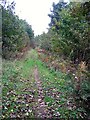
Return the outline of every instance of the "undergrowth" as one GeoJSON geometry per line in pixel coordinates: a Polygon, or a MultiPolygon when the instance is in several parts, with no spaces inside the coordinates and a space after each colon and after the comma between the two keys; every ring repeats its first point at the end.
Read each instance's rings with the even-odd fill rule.
{"type": "Polygon", "coordinates": [[[36,103],[35,104],[35,99],[38,96],[37,89],[33,72],[33,71],[36,65],[37,67],[39,72],[39,76],[42,83],[42,86],[44,94],[44,100],[46,104],[48,107],[48,109],[52,115],[53,118],[58,118],[67,120],[68,119],[86,119],[87,114],[85,110],[82,106],[77,106],[77,103],[74,98],[74,82],[71,75],[64,73],[63,73],[60,71],[55,71],[52,67],[51,69],[47,68],[47,65],[40,60],[36,51],[34,50],[32,50],[28,52],[25,58],[21,60],[9,61],[3,60],[3,66],[2,85],[2,107],[3,105],[2,112],[2,119],[9,118],[33,118],[35,117],[33,109],[33,107],[36,103]]]}

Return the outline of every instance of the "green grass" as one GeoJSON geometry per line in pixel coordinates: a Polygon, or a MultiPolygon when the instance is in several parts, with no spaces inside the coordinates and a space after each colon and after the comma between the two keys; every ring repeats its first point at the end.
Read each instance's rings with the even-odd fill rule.
{"type": "Polygon", "coordinates": [[[28,117],[33,118],[34,116],[34,112],[32,108],[33,108],[34,104],[36,104],[34,100],[38,95],[37,91],[37,87],[35,81],[33,72],[36,65],[38,68],[40,79],[42,82],[42,86],[44,93],[44,100],[48,107],[48,110],[50,110],[52,114],[53,117],[64,118],[65,120],[70,119],[76,119],[81,118],[82,114],[83,113],[79,110],[78,110],[73,97],[73,87],[71,78],[68,75],[58,71],[59,72],[57,72],[52,69],[51,70],[47,68],[45,64],[43,64],[43,62],[38,59],[38,55],[36,51],[34,50],[32,50],[28,52],[25,58],[19,61],[18,60],[12,61],[14,62],[10,61],[3,60],[3,70],[2,83],[3,87],[2,92],[2,97],[3,111],[2,109],[3,116],[1,117],[6,118],[8,118],[16,116],[17,117],[23,116],[26,118],[28,117]],[[28,102],[28,101],[26,100],[30,99],[32,100],[28,102]]]}
{"type": "MultiPolygon", "coordinates": [[[[67,80],[65,80],[65,74],[59,73],[55,73],[55,71],[53,71],[53,72],[49,70],[43,66],[42,67],[42,63],[40,64],[38,64],[38,69],[39,69],[42,82],[43,88],[45,89],[43,89],[45,93],[46,97],[45,95],[45,100],[46,104],[50,107],[51,105],[52,109],[53,117],[57,117],[57,113],[59,117],[59,113],[60,115],[62,111],[61,110],[59,111],[58,109],[60,104],[63,108],[62,109],[66,107],[65,105],[67,101],[67,96],[68,98],[67,93],[68,95],[66,88],[67,87],[66,84],[67,80]]],[[[62,114],[64,118],[66,116],[63,114],[62,114]]],[[[62,112],[64,113],[64,111],[62,112]]]]}
{"type": "Polygon", "coordinates": [[[42,62],[38,60],[36,63],[37,64],[40,77],[40,78],[42,82],[43,90],[45,95],[45,99],[44,99],[47,105],[48,105],[48,110],[49,108],[52,113],[52,116],[55,117],[63,118],[67,120],[68,119],[78,119],[83,117],[82,114],[86,112],[84,110],[82,113],[79,111],[78,110],[73,97],[73,93],[74,87],[73,89],[74,85],[73,86],[72,81],[69,75],[63,73],[58,71],[54,71],[52,68],[51,70],[46,67],[44,63],[43,65],[42,62]]]}
{"type": "Polygon", "coordinates": [[[32,112],[32,107],[34,103],[32,99],[31,103],[30,101],[29,108],[26,106],[27,102],[26,101],[24,105],[23,102],[26,100],[22,97],[24,97],[24,95],[29,94],[29,95],[33,95],[34,92],[34,97],[38,96],[37,95],[37,86],[36,88],[34,77],[32,73],[33,73],[34,65],[35,67],[35,63],[34,59],[36,59],[32,57],[32,54],[33,52],[35,56],[35,52],[33,50],[29,53],[28,53],[27,57],[23,60],[18,61],[18,60],[11,62],[13,61],[9,61],[3,60],[3,67],[2,84],[3,85],[2,92],[2,97],[3,111],[2,109],[3,116],[1,117],[6,118],[8,118],[15,116],[17,117],[22,116],[20,110],[24,111],[24,114],[28,114],[23,116],[28,117],[26,116],[30,117],[34,117],[33,110],[32,112]],[[19,104],[18,105],[17,101],[21,100],[19,104]],[[29,111],[26,110],[29,109],[29,111]],[[27,90],[24,90],[25,89],[27,90]]]}

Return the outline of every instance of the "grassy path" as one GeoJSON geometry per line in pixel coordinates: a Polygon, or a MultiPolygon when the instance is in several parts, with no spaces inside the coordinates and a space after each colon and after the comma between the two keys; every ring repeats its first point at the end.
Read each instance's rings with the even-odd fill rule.
{"type": "Polygon", "coordinates": [[[34,74],[36,83],[38,90],[37,89],[38,93],[38,97],[36,98],[37,104],[36,111],[35,109],[36,113],[36,118],[39,118],[37,117],[42,118],[51,118],[50,112],[47,110],[47,107],[44,100],[44,95],[41,81],[39,77],[38,68],[35,66],[34,74]]]}
{"type": "Polygon", "coordinates": [[[8,118],[33,118],[37,117],[42,118],[48,117],[49,118],[57,118],[61,119],[64,118],[65,120],[70,119],[78,119],[81,115],[82,117],[83,112],[82,108],[77,109],[77,107],[74,100],[72,96],[73,91],[73,87],[71,79],[69,76],[63,73],[52,70],[54,69],[49,70],[38,58],[38,55],[36,51],[34,50],[32,50],[28,52],[27,56],[23,59],[18,61],[19,60],[11,61],[4,61],[3,59],[3,71],[2,82],[3,86],[2,91],[2,106],[3,104],[2,113],[2,117],[3,119],[8,118]]]}

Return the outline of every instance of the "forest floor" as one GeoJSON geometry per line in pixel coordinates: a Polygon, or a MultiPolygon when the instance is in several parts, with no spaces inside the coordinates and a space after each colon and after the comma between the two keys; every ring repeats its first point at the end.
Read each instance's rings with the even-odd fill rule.
{"type": "Polygon", "coordinates": [[[51,70],[47,68],[45,64],[38,58],[38,55],[36,51],[32,49],[33,50],[28,51],[27,55],[22,59],[21,60],[9,61],[3,60],[3,66],[2,85],[3,85],[2,90],[2,119],[11,118],[55,118],[62,119],[62,118],[66,120],[69,119],[78,119],[83,117],[82,114],[84,113],[85,115],[85,111],[81,108],[78,108],[73,97],[73,83],[71,77],[67,74],[63,73],[59,71],[54,71],[52,68],[51,70]]]}

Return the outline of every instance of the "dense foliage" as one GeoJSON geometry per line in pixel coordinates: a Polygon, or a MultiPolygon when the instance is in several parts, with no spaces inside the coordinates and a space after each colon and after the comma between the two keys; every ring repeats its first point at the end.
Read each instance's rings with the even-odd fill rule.
{"type": "Polygon", "coordinates": [[[46,35],[46,37],[45,38],[45,34],[41,34],[43,35],[39,36],[39,39],[36,39],[43,45],[39,45],[45,47],[47,42],[50,50],[52,49],[52,52],[54,52],[61,56],[62,52],[66,59],[69,58],[76,63],[76,62],[79,63],[82,61],[85,61],[89,68],[89,60],[90,56],[89,52],[90,48],[90,23],[89,8],[90,2],[82,3],[75,3],[73,2],[68,4],[63,2],[56,3],[58,4],[53,3],[53,9],[49,15],[49,16],[51,19],[51,21],[49,25],[50,26],[49,31],[46,35]],[[47,39],[47,36],[49,36],[49,39],[47,39]]]}
{"type": "Polygon", "coordinates": [[[26,21],[22,20],[21,21],[17,15],[15,15],[14,10],[15,4],[13,1],[11,4],[7,6],[6,2],[3,6],[2,4],[2,40],[3,44],[2,47],[2,51],[3,57],[8,59],[13,56],[14,58],[15,56],[16,55],[18,51],[20,51],[25,47],[30,44],[30,39],[31,41],[34,35],[31,25],[29,25],[26,21]]]}
{"type": "Polygon", "coordinates": [[[50,28],[55,31],[59,37],[54,41],[58,42],[59,48],[60,49],[62,49],[64,54],[69,57],[73,60],[75,61],[78,60],[78,62],[85,61],[88,63],[89,59],[89,52],[90,48],[89,37],[90,36],[89,33],[90,25],[89,27],[88,21],[87,21],[85,16],[88,14],[83,11],[85,11],[83,5],[79,3],[71,3],[68,5],[64,4],[66,3],[59,3],[61,2],[57,3],[59,4],[53,5],[53,10],[51,14],[49,15],[51,18],[50,28]]]}

